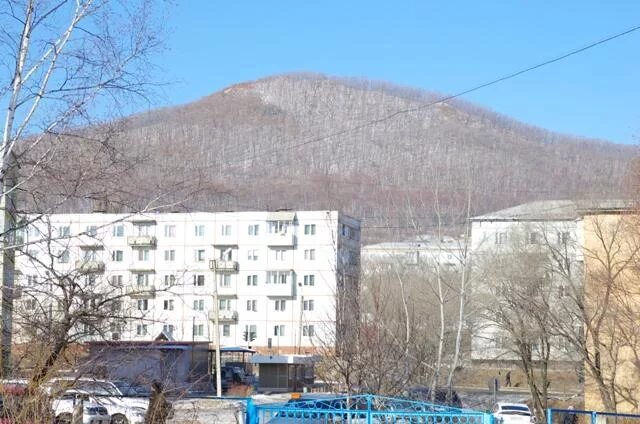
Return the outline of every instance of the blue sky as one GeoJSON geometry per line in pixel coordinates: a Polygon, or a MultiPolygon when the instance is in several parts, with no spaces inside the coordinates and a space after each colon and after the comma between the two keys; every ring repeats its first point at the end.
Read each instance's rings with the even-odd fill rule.
{"type": "MultiPolygon", "coordinates": [[[[484,1],[358,1],[257,1],[181,0],[173,6],[169,15],[168,50],[161,57],[162,79],[171,82],[156,106],[180,104],[195,100],[235,83],[286,72],[310,71],[339,76],[361,77],[447,93],[454,93],[564,53],[610,35],[640,24],[640,0],[484,1]]],[[[465,99],[533,125],[566,133],[627,143],[640,142],[640,30],[630,35],[531,73],[468,95],[465,99]]]]}

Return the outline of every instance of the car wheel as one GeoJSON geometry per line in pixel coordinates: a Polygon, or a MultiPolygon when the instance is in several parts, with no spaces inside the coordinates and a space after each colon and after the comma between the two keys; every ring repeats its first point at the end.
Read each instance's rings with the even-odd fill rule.
{"type": "Polygon", "coordinates": [[[54,421],[55,424],[71,424],[72,422],[72,414],[68,413],[64,413],[57,416],[54,421]]]}
{"type": "Polygon", "coordinates": [[[111,419],[111,424],[128,424],[128,421],[124,415],[120,414],[114,414],[111,419]]]}

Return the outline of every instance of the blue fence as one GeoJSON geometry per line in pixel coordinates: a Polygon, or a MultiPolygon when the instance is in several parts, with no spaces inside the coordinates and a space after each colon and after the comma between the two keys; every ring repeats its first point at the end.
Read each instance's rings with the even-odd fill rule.
{"type": "Polygon", "coordinates": [[[640,415],[583,410],[567,409],[547,409],[547,424],[616,424],[627,423],[631,424],[635,423],[640,424],[640,415]]]}
{"type": "Polygon", "coordinates": [[[247,404],[247,424],[323,424],[327,423],[380,424],[388,423],[417,424],[494,424],[492,415],[482,412],[402,399],[370,395],[352,396],[330,397],[291,400],[285,403],[256,405],[250,400],[247,404]]]}

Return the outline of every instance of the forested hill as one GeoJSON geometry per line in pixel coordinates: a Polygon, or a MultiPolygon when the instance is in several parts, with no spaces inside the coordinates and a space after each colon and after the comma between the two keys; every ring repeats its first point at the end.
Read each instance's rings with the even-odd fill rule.
{"type": "Polygon", "coordinates": [[[419,227],[422,232],[435,221],[437,200],[442,217],[451,221],[459,221],[467,194],[471,193],[473,213],[481,213],[532,200],[618,196],[623,190],[623,179],[637,148],[602,141],[588,140],[534,128],[478,106],[459,101],[423,106],[439,98],[439,94],[403,88],[383,83],[332,78],[317,75],[296,74],[273,77],[235,85],[189,104],[134,116],[127,120],[126,147],[146,157],[135,169],[135,184],[143,195],[154,196],[165,188],[187,181],[198,181],[205,190],[190,197],[186,204],[189,208],[203,210],[230,210],[291,208],[304,209],[338,208],[355,216],[365,218],[364,227],[419,227]]]}

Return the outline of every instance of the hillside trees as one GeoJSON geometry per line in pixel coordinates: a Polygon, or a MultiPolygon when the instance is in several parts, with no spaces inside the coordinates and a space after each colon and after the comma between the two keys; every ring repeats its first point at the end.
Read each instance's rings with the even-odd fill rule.
{"type": "MultiPolygon", "coordinates": [[[[161,45],[161,30],[157,18],[158,4],[150,1],[88,0],[68,1],[4,0],[2,4],[0,46],[3,71],[0,75],[0,101],[6,105],[3,115],[0,173],[3,230],[2,317],[3,329],[1,370],[5,374],[10,371],[9,357],[15,289],[13,267],[15,251],[29,255],[28,241],[18,238],[18,232],[42,221],[43,217],[61,207],[108,200],[111,205],[136,211],[142,208],[132,206],[136,193],[128,190],[123,182],[141,158],[120,148],[115,141],[123,126],[114,120],[130,110],[131,106],[147,100],[154,87],[150,73],[153,68],[151,58],[161,45]]],[[[34,326],[33,331],[50,343],[51,351],[32,377],[35,386],[43,379],[70,341],[76,340],[79,327],[91,328],[91,323],[80,319],[85,314],[77,302],[91,291],[79,285],[80,275],[58,275],[50,265],[43,287],[57,287],[62,294],[56,306],[65,318],[51,323],[50,329],[34,326]],[[85,293],[78,298],[72,294],[85,293]]],[[[52,263],[59,252],[44,253],[40,260],[43,264],[52,263]]],[[[53,234],[45,231],[36,241],[47,246],[53,234]]],[[[163,203],[161,197],[147,203],[148,208],[158,207],[163,203]]],[[[94,305],[97,299],[85,299],[94,305]]]]}

